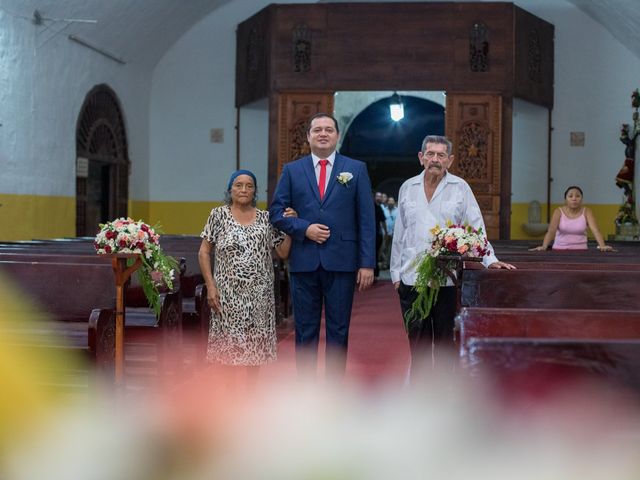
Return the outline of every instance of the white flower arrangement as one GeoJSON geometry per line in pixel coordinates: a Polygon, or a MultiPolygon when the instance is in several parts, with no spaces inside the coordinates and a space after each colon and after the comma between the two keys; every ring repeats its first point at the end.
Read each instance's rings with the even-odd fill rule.
{"type": "Polygon", "coordinates": [[[149,304],[156,314],[160,313],[159,287],[165,285],[169,290],[173,289],[173,282],[178,265],[175,259],[164,254],[160,246],[159,235],[154,228],[141,221],[135,221],[130,218],[118,218],[118,219],[99,225],[100,229],[94,240],[94,246],[97,253],[102,255],[117,254],[138,254],[142,261],[142,266],[137,271],[138,278],[149,304]]]}
{"type": "Polygon", "coordinates": [[[353,176],[354,175],[350,172],[341,172],[337,177],[337,181],[341,184],[348,187],[348,183],[352,180],[353,176]]]}

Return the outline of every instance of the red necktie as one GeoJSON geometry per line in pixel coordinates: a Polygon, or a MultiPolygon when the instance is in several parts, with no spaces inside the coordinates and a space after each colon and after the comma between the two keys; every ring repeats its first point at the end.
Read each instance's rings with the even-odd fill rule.
{"type": "Polygon", "coordinates": [[[323,197],[325,192],[326,178],[326,167],[328,163],[328,160],[324,159],[318,161],[321,167],[320,169],[319,180],[319,194],[321,201],[323,197]]]}

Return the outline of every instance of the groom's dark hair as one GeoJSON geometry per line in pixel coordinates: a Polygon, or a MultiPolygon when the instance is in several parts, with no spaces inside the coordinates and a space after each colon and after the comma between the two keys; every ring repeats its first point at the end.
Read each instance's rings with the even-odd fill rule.
{"type": "Polygon", "coordinates": [[[313,121],[314,120],[320,118],[329,118],[334,121],[335,128],[337,133],[339,133],[338,120],[337,122],[336,118],[329,114],[323,112],[319,112],[312,116],[309,120],[307,128],[307,133],[309,133],[311,129],[311,125],[313,121]]]}

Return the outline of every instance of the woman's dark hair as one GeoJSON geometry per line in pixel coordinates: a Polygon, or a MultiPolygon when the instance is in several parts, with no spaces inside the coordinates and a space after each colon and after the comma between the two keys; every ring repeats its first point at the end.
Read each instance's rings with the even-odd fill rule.
{"type": "Polygon", "coordinates": [[[579,191],[582,197],[583,196],[584,196],[582,189],[578,186],[570,186],[565,190],[564,194],[564,198],[566,198],[569,191],[573,189],[575,189],[579,191]]]}

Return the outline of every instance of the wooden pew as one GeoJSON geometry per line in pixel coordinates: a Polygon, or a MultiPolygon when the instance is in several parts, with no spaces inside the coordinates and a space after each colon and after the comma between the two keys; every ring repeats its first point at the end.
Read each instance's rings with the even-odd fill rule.
{"type": "Polygon", "coordinates": [[[189,317],[188,323],[189,327],[185,330],[187,335],[193,335],[196,352],[196,360],[198,364],[202,365],[206,364],[206,356],[207,352],[209,328],[211,311],[207,301],[207,286],[203,283],[197,286],[194,300],[194,307],[193,311],[185,312],[183,314],[185,318],[189,317]]]}
{"type": "Polygon", "coordinates": [[[480,270],[464,270],[462,274],[461,295],[461,307],[535,308],[543,307],[549,308],[598,309],[621,310],[640,310],[640,296],[633,293],[640,282],[640,271],[580,270],[501,270],[484,269],[480,270]]]}
{"type": "Polygon", "coordinates": [[[60,322],[31,311],[14,312],[8,322],[1,325],[4,341],[10,341],[25,354],[33,354],[34,359],[41,358],[52,360],[53,364],[33,364],[48,374],[41,379],[48,385],[70,393],[100,384],[112,385],[114,381],[115,367],[114,361],[115,353],[115,311],[108,309],[94,309],[87,320],[80,322],[60,322]],[[45,357],[39,356],[46,351],[45,357]],[[52,365],[58,367],[51,370],[52,365]]]}
{"type": "Polygon", "coordinates": [[[597,381],[597,390],[589,389],[588,394],[608,392],[613,389],[620,395],[629,391],[634,393],[636,402],[640,393],[640,339],[581,339],[559,338],[473,338],[468,343],[467,366],[466,372],[473,377],[480,377],[487,381],[493,381],[498,390],[508,396],[541,397],[561,391],[567,392],[577,386],[583,386],[585,382],[597,381]]]}
{"type": "MultiPolygon", "coordinates": [[[[97,256],[91,264],[86,258],[78,259],[71,256],[58,258],[58,262],[0,260],[0,271],[43,311],[50,315],[53,321],[48,323],[47,328],[53,329],[79,346],[83,345],[96,360],[99,366],[105,364],[105,357],[113,358],[114,346],[113,331],[107,328],[115,327],[113,316],[115,297],[114,275],[110,263],[97,256]]],[[[127,313],[126,338],[139,339],[144,336],[152,340],[158,347],[159,356],[175,346],[177,334],[181,326],[181,308],[179,291],[163,294],[161,314],[159,320],[147,309],[139,310],[128,309],[127,313]]],[[[107,361],[109,368],[113,365],[107,361]]]]}
{"type": "MultiPolygon", "coordinates": [[[[509,261],[519,270],[599,270],[622,271],[640,271],[640,264],[630,263],[587,263],[587,259],[584,259],[581,263],[573,262],[569,263],[561,262],[529,261],[509,261]]],[[[485,268],[480,262],[464,262],[464,270],[480,270],[485,268]]]]}
{"type": "MultiPolygon", "coordinates": [[[[198,256],[199,247],[202,240],[199,236],[189,235],[165,235],[161,236],[160,242],[164,252],[178,259],[184,259],[184,269],[181,274],[180,287],[183,299],[183,311],[192,314],[185,317],[186,322],[196,314],[195,303],[196,287],[204,281],[199,269],[198,256]]],[[[93,237],[3,243],[0,243],[0,255],[4,253],[8,254],[67,255],[95,255],[93,244],[93,237]]],[[[289,281],[286,263],[274,258],[274,270],[275,280],[274,291],[276,299],[277,319],[278,324],[291,315],[291,307],[289,289],[289,281]]],[[[199,325],[188,326],[186,328],[199,329],[199,325]]]]}
{"type": "Polygon", "coordinates": [[[640,365],[640,299],[635,293],[640,276],[640,251],[634,246],[610,255],[596,250],[587,252],[545,252],[511,251],[505,254],[497,249],[499,258],[514,264],[518,271],[471,270],[475,265],[466,265],[462,275],[461,300],[462,308],[455,320],[462,364],[472,376],[488,373],[504,389],[519,392],[530,392],[531,388],[549,392],[577,381],[597,379],[614,385],[629,388],[640,394],[640,375],[634,374],[640,365]]]}
{"type": "Polygon", "coordinates": [[[561,338],[584,339],[640,339],[640,311],[616,310],[556,309],[538,308],[497,308],[463,307],[456,317],[456,330],[459,335],[460,354],[463,359],[468,352],[468,343],[474,338],[499,338],[503,337],[522,338],[561,338]]]}
{"type": "MultiPolygon", "coordinates": [[[[491,244],[495,251],[499,254],[507,252],[528,252],[529,250],[542,244],[542,237],[538,240],[501,240],[497,239],[491,240],[491,244]]],[[[640,242],[616,241],[607,241],[606,243],[614,248],[617,252],[637,252],[640,248],[640,242]]],[[[597,241],[590,239],[587,243],[587,250],[576,251],[577,254],[590,253],[599,253],[597,250],[597,241]]],[[[562,252],[549,249],[548,252],[562,252]]],[[[539,252],[530,252],[531,253],[541,253],[539,252]]]]}
{"type": "MultiPolygon", "coordinates": [[[[111,257],[96,254],[91,241],[79,242],[70,242],[62,241],[30,243],[16,248],[12,245],[6,246],[0,246],[0,261],[16,261],[82,263],[111,265],[111,257]]],[[[179,288],[183,302],[181,310],[187,312],[181,323],[188,328],[197,329],[198,325],[192,326],[188,324],[195,315],[195,303],[194,299],[195,289],[194,284],[203,282],[200,273],[187,275],[187,268],[186,259],[178,257],[180,262],[179,279],[174,283],[174,287],[179,288]],[[188,315],[190,311],[194,315],[188,315]]],[[[125,299],[128,310],[137,309],[135,313],[137,320],[142,320],[147,309],[147,300],[134,274],[131,282],[126,291],[125,299]]],[[[180,341],[176,340],[182,336],[181,328],[173,325],[165,338],[171,346],[163,350],[176,352],[180,341]]],[[[136,328],[136,338],[141,338],[144,328],[140,323],[136,328]]],[[[146,328],[153,330],[158,329],[159,325],[147,321],[146,328]]],[[[198,251],[191,258],[193,264],[198,251]]],[[[189,362],[189,359],[185,357],[185,361],[189,362]]]]}
{"type": "MultiPolygon", "coordinates": [[[[180,289],[182,296],[182,327],[187,334],[186,339],[194,338],[197,343],[195,347],[200,361],[204,359],[208,334],[209,318],[208,313],[204,314],[199,305],[206,302],[206,289],[196,291],[196,287],[204,282],[200,273],[197,256],[201,238],[196,236],[162,235],[161,244],[166,253],[175,257],[184,259],[183,267],[180,278],[180,289]]],[[[65,260],[77,263],[95,263],[110,262],[110,258],[102,258],[94,253],[93,238],[76,239],[0,244],[0,262],[3,258],[16,260],[57,261],[63,255],[65,260]]],[[[276,301],[276,320],[279,328],[289,324],[284,321],[291,313],[289,282],[286,263],[276,259],[274,263],[274,273],[275,281],[274,290],[276,301]]],[[[144,306],[145,301],[141,290],[135,286],[135,279],[125,298],[129,306],[144,306]]]]}
{"type": "Polygon", "coordinates": [[[542,251],[530,251],[527,249],[537,245],[535,243],[529,244],[516,241],[495,241],[491,243],[499,260],[510,262],[548,262],[571,263],[613,263],[617,264],[628,263],[640,264],[640,243],[635,244],[632,242],[621,242],[612,246],[617,250],[612,252],[600,252],[596,247],[595,243],[590,243],[589,250],[579,250],[573,251],[569,250],[557,251],[552,250],[542,251]]]}

